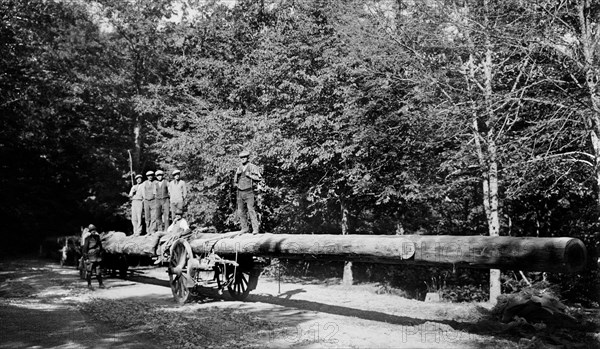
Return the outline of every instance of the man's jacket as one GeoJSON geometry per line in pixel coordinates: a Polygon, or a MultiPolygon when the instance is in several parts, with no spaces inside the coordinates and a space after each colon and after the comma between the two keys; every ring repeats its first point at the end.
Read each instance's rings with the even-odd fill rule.
{"type": "Polygon", "coordinates": [[[86,259],[91,262],[98,262],[102,261],[103,249],[101,239],[99,234],[92,234],[87,236],[84,243],[82,252],[85,260],[86,259]]]}
{"type": "Polygon", "coordinates": [[[262,180],[261,172],[259,167],[251,163],[248,163],[244,170],[244,166],[240,166],[236,171],[234,178],[234,184],[237,186],[238,190],[243,190],[241,191],[252,189],[256,189],[256,185],[262,180]],[[252,179],[249,175],[255,176],[260,179],[257,181],[252,179]],[[240,175],[237,173],[241,171],[240,175]]]}

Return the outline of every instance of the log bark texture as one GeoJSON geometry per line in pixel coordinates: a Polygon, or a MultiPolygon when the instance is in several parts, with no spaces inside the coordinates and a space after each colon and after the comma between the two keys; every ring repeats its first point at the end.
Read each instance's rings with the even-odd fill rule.
{"type": "MultiPolygon", "coordinates": [[[[223,234],[193,234],[190,244],[195,254],[201,255],[213,251],[220,255],[249,255],[295,259],[316,260],[331,260],[416,265],[452,265],[465,268],[506,269],[568,273],[579,271],[585,266],[587,255],[585,245],[578,239],[566,237],[556,238],[523,238],[499,236],[400,235],[311,235],[289,234],[242,234],[237,231],[223,234]]],[[[158,242],[158,235],[142,236],[126,236],[122,233],[111,233],[102,238],[106,252],[150,256],[155,255],[158,242]]]]}
{"type": "Polygon", "coordinates": [[[497,236],[397,235],[325,235],[267,234],[254,235],[244,234],[227,238],[220,238],[220,234],[201,234],[189,243],[196,254],[208,253],[212,248],[215,253],[224,255],[249,254],[258,256],[313,260],[334,260],[368,262],[393,264],[440,265],[454,265],[458,267],[509,269],[568,273],[580,270],[585,266],[587,253],[584,244],[578,239],[565,237],[561,238],[522,238],[497,236]]]}
{"type": "Polygon", "coordinates": [[[157,234],[137,236],[132,235],[128,236],[121,232],[114,232],[112,231],[101,235],[103,247],[106,253],[113,254],[124,254],[140,256],[156,256],[156,249],[160,236],[157,234]]]}

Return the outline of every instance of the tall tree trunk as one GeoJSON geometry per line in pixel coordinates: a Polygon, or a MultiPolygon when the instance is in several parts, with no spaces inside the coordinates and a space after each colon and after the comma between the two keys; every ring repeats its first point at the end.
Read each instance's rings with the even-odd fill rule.
{"type": "MultiPolygon", "coordinates": [[[[482,173],[483,205],[485,210],[488,227],[489,236],[498,236],[500,227],[499,216],[498,175],[498,167],[495,124],[496,118],[492,105],[493,90],[492,86],[493,76],[493,49],[488,31],[485,31],[485,58],[482,64],[484,76],[483,87],[484,105],[485,109],[483,117],[479,117],[477,109],[475,107],[473,118],[473,126],[476,149],[482,173]]],[[[500,274],[500,270],[496,269],[490,269],[490,303],[494,304],[497,302],[497,298],[501,293],[500,274]]],[[[484,0],[483,4],[485,13],[484,22],[484,28],[489,29],[489,0],[484,0]]],[[[471,63],[471,79],[475,80],[474,64],[471,63]]],[[[474,63],[474,57],[471,57],[470,61],[474,63]]]]}
{"type": "Polygon", "coordinates": [[[595,63],[596,59],[596,52],[600,39],[600,33],[598,33],[600,27],[597,23],[597,18],[590,18],[592,15],[589,1],[581,0],[578,5],[578,15],[580,24],[581,32],[580,42],[584,60],[583,65],[586,76],[586,84],[591,101],[592,113],[588,120],[588,126],[590,129],[590,133],[595,159],[595,172],[597,188],[597,205],[600,210],[600,96],[598,90],[598,80],[600,77],[600,73],[595,63]]]}
{"type": "MultiPolygon", "coordinates": [[[[492,94],[493,64],[492,57],[493,51],[488,31],[486,31],[485,45],[486,47],[486,58],[484,66],[485,84],[485,96],[486,110],[488,122],[487,142],[489,167],[489,177],[487,185],[489,186],[488,197],[483,199],[489,201],[489,211],[487,212],[489,232],[489,236],[498,236],[500,227],[499,216],[498,175],[497,150],[495,140],[495,116],[492,107],[492,94]]],[[[490,303],[496,304],[497,298],[501,293],[500,269],[490,269],[490,303]]],[[[484,0],[485,14],[485,23],[486,29],[489,28],[489,0],[484,0]]]]}
{"type": "MultiPolygon", "coordinates": [[[[340,202],[341,204],[341,209],[342,217],[341,221],[342,235],[347,235],[349,230],[348,217],[349,212],[346,204],[344,198],[341,198],[340,202]]],[[[344,285],[352,285],[353,283],[352,262],[346,261],[344,264],[343,278],[342,283],[344,285]]]]}
{"type": "MultiPolygon", "coordinates": [[[[475,133],[474,137],[479,160],[482,170],[483,203],[487,219],[489,236],[499,236],[499,214],[498,209],[499,205],[498,200],[498,175],[496,155],[496,147],[493,138],[484,139],[478,129],[477,120],[474,120],[474,127],[475,133]],[[482,138],[486,142],[482,145],[482,138]]],[[[500,274],[500,270],[496,269],[490,269],[490,303],[495,304],[498,297],[501,293],[500,274]]]]}
{"type": "MultiPolygon", "coordinates": [[[[492,105],[492,94],[493,64],[492,57],[493,51],[488,31],[486,31],[485,46],[485,61],[484,65],[485,87],[484,93],[488,127],[487,133],[488,177],[487,181],[484,180],[484,186],[488,185],[487,197],[484,196],[484,201],[488,201],[487,214],[489,233],[490,236],[498,236],[500,226],[499,219],[498,174],[497,151],[495,140],[496,136],[495,131],[495,117],[492,105]]],[[[497,302],[497,298],[501,293],[500,270],[496,269],[490,269],[490,303],[494,304],[497,302]]],[[[484,0],[485,20],[485,27],[489,29],[489,0],[484,0]]]]}
{"type": "MultiPolygon", "coordinates": [[[[596,197],[598,210],[600,211],[600,141],[599,137],[600,133],[600,121],[598,115],[600,115],[600,109],[594,112],[596,115],[592,118],[597,119],[593,123],[594,127],[591,133],[592,146],[593,146],[595,161],[594,166],[596,181],[597,189],[596,197]]],[[[597,218],[600,220],[600,217],[597,218]]]]}

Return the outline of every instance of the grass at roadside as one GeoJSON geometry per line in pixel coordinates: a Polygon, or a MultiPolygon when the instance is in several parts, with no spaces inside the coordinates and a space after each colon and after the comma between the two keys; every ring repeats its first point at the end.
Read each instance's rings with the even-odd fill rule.
{"type": "Polygon", "coordinates": [[[264,347],[266,343],[286,334],[289,329],[277,323],[261,319],[236,310],[219,308],[205,308],[200,311],[181,311],[143,301],[131,300],[120,300],[92,299],[91,301],[80,304],[80,311],[94,320],[119,329],[148,334],[154,337],[158,344],[166,348],[186,348],[190,347],[217,348],[241,348],[264,347]]]}

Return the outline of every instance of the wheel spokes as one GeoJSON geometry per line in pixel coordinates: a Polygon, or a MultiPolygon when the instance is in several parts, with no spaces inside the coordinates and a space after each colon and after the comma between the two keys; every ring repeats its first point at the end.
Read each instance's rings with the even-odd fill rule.
{"type": "Polygon", "coordinates": [[[237,270],[233,276],[233,272],[230,276],[231,283],[230,288],[230,292],[234,294],[234,296],[242,296],[247,291],[248,287],[248,283],[249,277],[248,273],[237,270]]]}
{"type": "Polygon", "coordinates": [[[172,292],[175,299],[178,303],[183,304],[186,302],[190,294],[186,281],[182,274],[187,261],[192,256],[188,256],[186,244],[178,240],[172,248],[169,263],[169,270],[168,270],[170,279],[172,292]]]}

